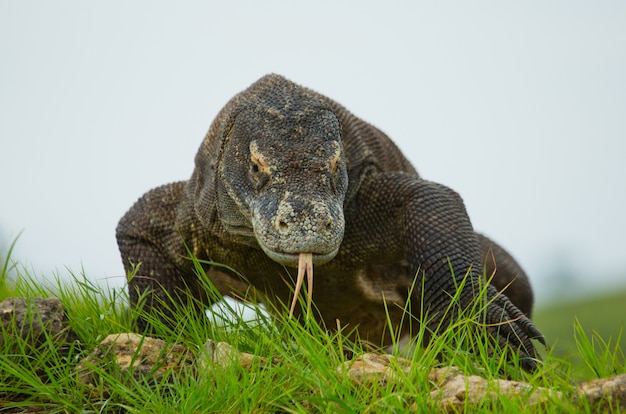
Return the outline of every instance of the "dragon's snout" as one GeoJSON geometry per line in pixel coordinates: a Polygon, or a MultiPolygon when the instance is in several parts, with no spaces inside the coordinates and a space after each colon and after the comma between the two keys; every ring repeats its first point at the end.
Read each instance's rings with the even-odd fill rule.
{"type": "Polygon", "coordinates": [[[299,196],[285,197],[277,203],[273,213],[268,215],[254,214],[253,221],[254,230],[259,244],[270,258],[284,265],[292,267],[298,266],[300,253],[306,252],[312,254],[312,260],[314,264],[323,264],[335,257],[343,239],[345,223],[341,204],[327,201],[322,202],[313,198],[306,199],[306,195],[299,196]]]}
{"type": "Polygon", "coordinates": [[[311,237],[311,235],[317,235],[324,237],[333,233],[338,222],[343,228],[343,217],[338,217],[337,211],[333,211],[327,203],[318,202],[312,201],[307,203],[305,202],[294,203],[283,199],[279,204],[272,222],[273,229],[278,232],[287,236],[294,234],[311,237]],[[300,204],[301,206],[293,205],[300,204]]]}

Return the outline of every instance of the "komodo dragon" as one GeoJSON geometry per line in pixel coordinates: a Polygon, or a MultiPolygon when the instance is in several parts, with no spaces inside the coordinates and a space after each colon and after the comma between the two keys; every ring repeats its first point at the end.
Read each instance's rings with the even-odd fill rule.
{"type": "MultiPolygon", "coordinates": [[[[487,290],[491,301],[484,315],[489,336],[519,352],[525,370],[536,367],[536,354],[531,339],[544,340],[529,318],[533,297],[526,275],[506,252],[486,238],[474,232],[460,196],[447,187],[420,178],[412,166],[386,134],[358,118],[333,100],[272,73],[262,78],[230,100],[214,120],[195,158],[195,168],[190,179],[155,188],[141,197],[117,225],[117,239],[127,273],[140,263],[139,273],[129,280],[130,301],[135,307],[143,296],[148,311],[187,301],[191,296],[205,304],[209,303],[189,256],[189,251],[199,259],[228,265],[246,278],[220,267],[206,265],[207,275],[222,293],[245,292],[251,285],[262,301],[286,305],[294,297],[293,270],[299,266],[298,285],[307,269],[311,284],[313,264],[315,268],[314,300],[317,313],[326,327],[358,327],[359,337],[385,346],[391,341],[386,314],[398,330],[407,303],[415,316],[427,311],[431,318],[427,325],[432,331],[442,322],[446,325],[454,291],[469,271],[470,275],[455,306],[468,307],[473,301],[485,258],[490,258],[487,273],[492,274],[496,260],[497,272],[487,290]],[[517,306],[497,291],[506,287],[517,306]]],[[[401,332],[418,332],[416,319],[404,320],[401,332]]],[[[139,320],[139,329],[146,329],[147,321],[139,320]]],[[[298,318],[304,312],[295,308],[298,318]]]]}

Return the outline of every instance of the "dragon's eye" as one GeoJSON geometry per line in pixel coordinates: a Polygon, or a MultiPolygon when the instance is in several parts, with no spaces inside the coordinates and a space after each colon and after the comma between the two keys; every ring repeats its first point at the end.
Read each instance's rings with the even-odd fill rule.
{"type": "Polygon", "coordinates": [[[331,159],[330,166],[330,170],[331,174],[335,174],[337,170],[339,162],[340,157],[334,157],[331,159]]]}
{"type": "Polygon", "coordinates": [[[250,170],[253,175],[268,174],[270,173],[270,169],[269,165],[261,155],[257,153],[251,153],[251,163],[250,170]]]}
{"type": "Polygon", "coordinates": [[[338,167],[341,160],[341,146],[336,141],[332,141],[335,147],[335,152],[332,157],[330,161],[330,170],[333,175],[336,173],[338,167]]]}
{"type": "Polygon", "coordinates": [[[269,180],[271,169],[269,164],[259,150],[255,140],[250,143],[250,173],[251,179],[254,185],[259,189],[269,180]]]}

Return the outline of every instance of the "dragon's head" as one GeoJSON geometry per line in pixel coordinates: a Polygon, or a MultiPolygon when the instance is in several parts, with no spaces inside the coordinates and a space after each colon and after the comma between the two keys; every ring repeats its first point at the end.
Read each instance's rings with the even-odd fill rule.
{"type": "Polygon", "coordinates": [[[342,142],[340,123],[332,110],[308,91],[292,83],[289,88],[266,88],[256,93],[232,118],[231,124],[226,132],[220,160],[217,165],[218,213],[225,228],[233,235],[239,235],[258,245],[273,260],[286,266],[297,267],[301,253],[311,254],[313,264],[322,264],[332,259],[338,252],[344,232],[343,204],[348,185],[346,162],[342,142]]]}

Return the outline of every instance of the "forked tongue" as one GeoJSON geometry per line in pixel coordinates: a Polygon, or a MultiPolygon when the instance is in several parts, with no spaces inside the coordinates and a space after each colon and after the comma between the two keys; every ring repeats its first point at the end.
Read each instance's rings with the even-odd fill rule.
{"type": "Polygon", "coordinates": [[[307,316],[310,314],[313,290],[313,263],[312,261],[313,253],[300,253],[299,255],[298,270],[296,284],[294,292],[294,297],[291,305],[289,317],[292,317],[297,302],[304,278],[305,272],[307,275],[308,289],[307,302],[307,316]]]}

